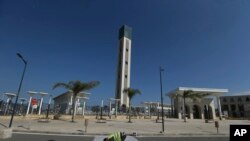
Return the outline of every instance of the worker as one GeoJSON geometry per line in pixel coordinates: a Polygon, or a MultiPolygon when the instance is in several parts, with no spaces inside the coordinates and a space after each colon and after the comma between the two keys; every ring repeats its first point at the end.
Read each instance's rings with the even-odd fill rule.
{"type": "Polygon", "coordinates": [[[125,133],[123,132],[115,132],[113,133],[106,138],[105,137],[103,141],[125,141],[126,137],[125,133]]]}

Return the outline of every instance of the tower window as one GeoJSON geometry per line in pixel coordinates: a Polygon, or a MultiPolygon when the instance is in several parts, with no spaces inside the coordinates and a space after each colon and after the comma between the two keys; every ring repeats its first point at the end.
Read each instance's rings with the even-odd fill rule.
{"type": "Polygon", "coordinates": [[[127,53],[128,52],[128,48],[126,48],[127,53]]]}
{"type": "Polygon", "coordinates": [[[127,75],[125,75],[125,78],[127,78],[127,75]]]}
{"type": "Polygon", "coordinates": [[[128,65],[128,61],[125,61],[125,64],[128,65]]]}

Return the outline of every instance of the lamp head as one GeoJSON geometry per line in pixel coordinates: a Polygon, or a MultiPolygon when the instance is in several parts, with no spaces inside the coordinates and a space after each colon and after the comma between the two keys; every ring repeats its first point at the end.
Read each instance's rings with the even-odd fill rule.
{"type": "Polygon", "coordinates": [[[23,59],[22,55],[19,53],[17,53],[17,56],[22,59],[23,59]]]}
{"type": "Polygon", "coordinates": [[[27,62],[20,53],[17,53],[17,56],[22,59],[22,60],[26,65],[27,63],[27,62]]]}

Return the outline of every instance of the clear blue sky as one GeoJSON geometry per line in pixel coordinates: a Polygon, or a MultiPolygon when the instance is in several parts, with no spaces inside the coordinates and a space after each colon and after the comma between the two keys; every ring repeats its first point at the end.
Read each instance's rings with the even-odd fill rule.
{"type": "MultiPolygon", "coordinates": [[[[140,89],[143,94],[134,98],[133,103],[138,104],[143,101],[160,101],[160,93],[159,66],[161,65],[165,70],[163,74],[163,92],[165,93],[180,86],[214,88],[229,88],[229,95],[240,92],[250,91],[250,14],[250,1],[246,0],[155,0],[128,0],[124,1],[114,0],[67,0],[0,0],[0,94],[7,92],[17,92],[23,67],[22,61],[15,55],[19,51],[28,61],[28,66],[21,93],[21,97],[27,97],[27,90],[47,92],[55,96],[62,93],[64,89],[51,90],[54,82],[66,82],[72,80],[79,80],[86,81],[99,80],[102,84],[91,91],[90,104],[100,104],[102,99],[106,100],[110,97],[114,97],[118,52],[118,29],[124,24],[133,27],[132,40],[132,54],[131,87],[140,89]]],[[[169,103],[169,99],[165,97],[164,101],[169,103]]]]}

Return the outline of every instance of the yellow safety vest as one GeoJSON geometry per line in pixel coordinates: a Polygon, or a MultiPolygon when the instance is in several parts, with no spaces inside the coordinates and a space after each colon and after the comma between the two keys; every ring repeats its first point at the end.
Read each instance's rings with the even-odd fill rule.
{"type": "Polygon", "coordinates": [[[121,136],[120,132],[116,132],[108,136],[109,141],[121,141],[121,136]]]}

